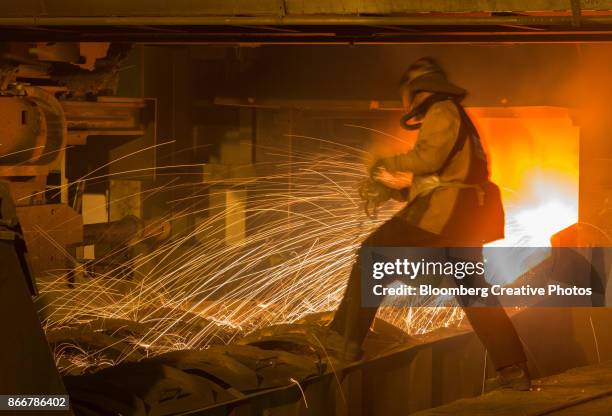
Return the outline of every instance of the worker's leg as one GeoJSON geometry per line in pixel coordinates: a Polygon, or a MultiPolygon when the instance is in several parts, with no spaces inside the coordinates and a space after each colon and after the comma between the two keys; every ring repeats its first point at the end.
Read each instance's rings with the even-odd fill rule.
{"type": "MultiPolygon", "coordinates": [[[[358,254],[352,268],[345,294],[330,326],[331,329],[344,336],[346,340],[356,345],[361,345],[367,334],[377,312],[377,308],[362,308],[361,292],[361,259],[358,254]]],[[[408,247],[424,245],[434,240],[437,236],[420,229],[409,224],[402,219],[394,217],[382,225],[362,243],[362,246],[383,247],[403,246],[408,247]]]]}
{"type": "Polygon", "coordinates": [[[463,309],[474,331],[485,347],[494,365],[497,370],[514,365],[518,365],[526,363],[527,359],[521,342],[513,324],[503,308],[501,307],[467,307],[463,309]]]}
{"type": "MultiPolygon", "coordinates": [[[[465,296],[457,299],[464,311],[474,331],[485,347],[494,365],[497,370],[514,365],[524,366],[527,360],[523,347],[513,324],[496,296],[489,295],[486,299],[478,299],[465,296]],[[481,306],[474,306],[476,301],[481,306]]],[[[449,248],[449,256],[460,261],[463,256],[467,255],[469,259],[478,261],[482,260],[481,234],[478,228],[487,225],[479,223],[480,218],[475,218],[473,213],[477,212],[478,202],[476,196],[469,192],[463,192],[457,204],[461,206],[474,208],[459,210],[447,224],[443,232],[444,237],[439,244],[449,248]],[[474,248],[476,252],[464,251],[467,247],[474,248]]],[[[487,288],[490,294],[491,285],[486,281],[485,276],[474,276],[456,282],[475,288],[487,288]]]]}
{"type": "MultiPolygon", "coordinates": [[[[468,296],[460,297],[458,299],[474,331],[485,347],[494,365],[497,370],[513,365],[523,364],[527,361],[522,344],[513,324],[496,296],[490,295],[485,299],[485,304],[480,300],[468,296]],[[480,302],[480,306],[473,305],[480,302]]],[[[468,279],[462,279],[461,284],[476,288],[487,288],[490,294],[490,284],[486,281],[484,276],[474,276],[468,279]]],[[[482,254],[482,248],[477,248],[479,258],[482,254]]]]}

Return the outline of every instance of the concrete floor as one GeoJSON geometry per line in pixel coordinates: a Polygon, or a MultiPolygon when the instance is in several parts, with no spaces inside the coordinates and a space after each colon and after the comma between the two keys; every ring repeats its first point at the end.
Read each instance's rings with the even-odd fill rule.
{"type": "Polygon", "coordinates": [[[526,416],[541,416],[545,415],[564,416],[602,416],[612,414],[612,362],[609,361],[601,364],[573,369],[561,374],[540,379],[534,386],[534,390],[530,392],[496,391],[474,398],[458,400],[447,405],[412,414],[416,416],[526,416]]]}

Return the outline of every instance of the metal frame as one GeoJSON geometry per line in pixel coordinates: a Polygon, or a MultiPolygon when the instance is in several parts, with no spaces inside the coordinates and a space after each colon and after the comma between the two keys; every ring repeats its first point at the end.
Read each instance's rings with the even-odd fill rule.
{"type": "Polygon", "coordinates": [[[340,3],[327,0],[305,2],[294,0],[266,0],[258,2],[239,0],[228,2],[209,0],[197,5],[182,1],[170,2],[137,0],[130,2],[110,0],[93,8],[75,1],[68,1],[60,5],[43,0],[9,7],[0,5],[0,40],[47,41],[123,41],[157,43],[188,42],[209,44],[320,43],[477,43],[506,42],[513,43],[536,42],[609,42],[612,38],[612,1],[598,0],[545,0],[527,1],[511,0],[499,1],[455,2],[444,0],[403,1],[378,0],[374,1],[347,0],[340,3]],[[147,7],[137,7],[142,3],[147,7]]]}

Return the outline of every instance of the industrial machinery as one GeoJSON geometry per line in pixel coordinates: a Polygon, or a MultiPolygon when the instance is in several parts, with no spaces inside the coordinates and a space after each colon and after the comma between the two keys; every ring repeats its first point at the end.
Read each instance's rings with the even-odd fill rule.
{"type": "MultiPolygon", "coordinates": [[[[7,275],[9,291],[3,291],[4,297],[2,315],[7,318],[16,315],[15,325],[22,326],[24,335],[32,347],[15,351],[15,363],[27,362],[40,368],[40,378],[34,379],[27,375],[13,374],[10,381],[3,377],[2,391],[10,391],[12,386],[21,392],[58,392],[60,388],[56,369],[43,338],[36,338],[41,329],[30,300],[21,296],[21,280],[28,286],[30,295],[38,295],[36,281],[50,271],[59,270],[68,285],[73,278],[74,270],[80,267],[77,250],[86,243],[92,244],[101,231],[93,224],[94,232],[86,226],[84,235],[82,204],[83,186],[68,185],[66,165],[67,148],[85,145],[88,141],[110,136],[131,138],[143,136],[154,129],[154,104],[151,100],[105,97],[113,89],[119,64],[130,47],[105,44],[87,45],[81,52],[79,44],[3,44],[0,60],[2,64],[0,99],[0,135],[2,139],[0,150],[0,182],[3,187],[2,208],[14,207],[12,211],[3,212],[3,220],[9,221],[8,226],[16,228],[15,246],[22,240],[27,248],[23,250],[22,279],[19,274],[7,275]]],[[[125,241],[138,235],[140,231],[134,228],[125,241]]],[[[141,220],[130,220],[137,229],[141,220]]],[[[17,270],[8,263],[9,270],[17,270]]]]}
{"type": "Polygon", "coordinates": [[[86,145],[88,141],[103,140],[106,136],[132,138],[151,134],[154,129],[154,101],[138,98],[110,97],[104,95],[112,92],[117,80],[117,71],[130,46],[103,44],[88,45],[72,44],[4,44],[0,105],[2,117],[2,148],[0,152],[0,176],[9,186],[24,233],[34,274],[39,275],[47,270],[73,268],[74,249],[83,243],[82,199],[84,182],[69,186],[66,167],[67,149],[86,145]]]}

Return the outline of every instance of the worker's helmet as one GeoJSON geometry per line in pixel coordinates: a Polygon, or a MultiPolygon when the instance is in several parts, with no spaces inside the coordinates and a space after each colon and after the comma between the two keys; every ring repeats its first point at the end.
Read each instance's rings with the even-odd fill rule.
{"type": "Polygon", "coordinates": [[[417,93],[423,91],[446,94],[462,98],[467,94],[467,91],[455,85],[448,80],[446,75],[439,64],[433,58],[425,57],[417,60],[405,71],[400,80],[400,87],[407,86],[412,97],[417,93]]]}

